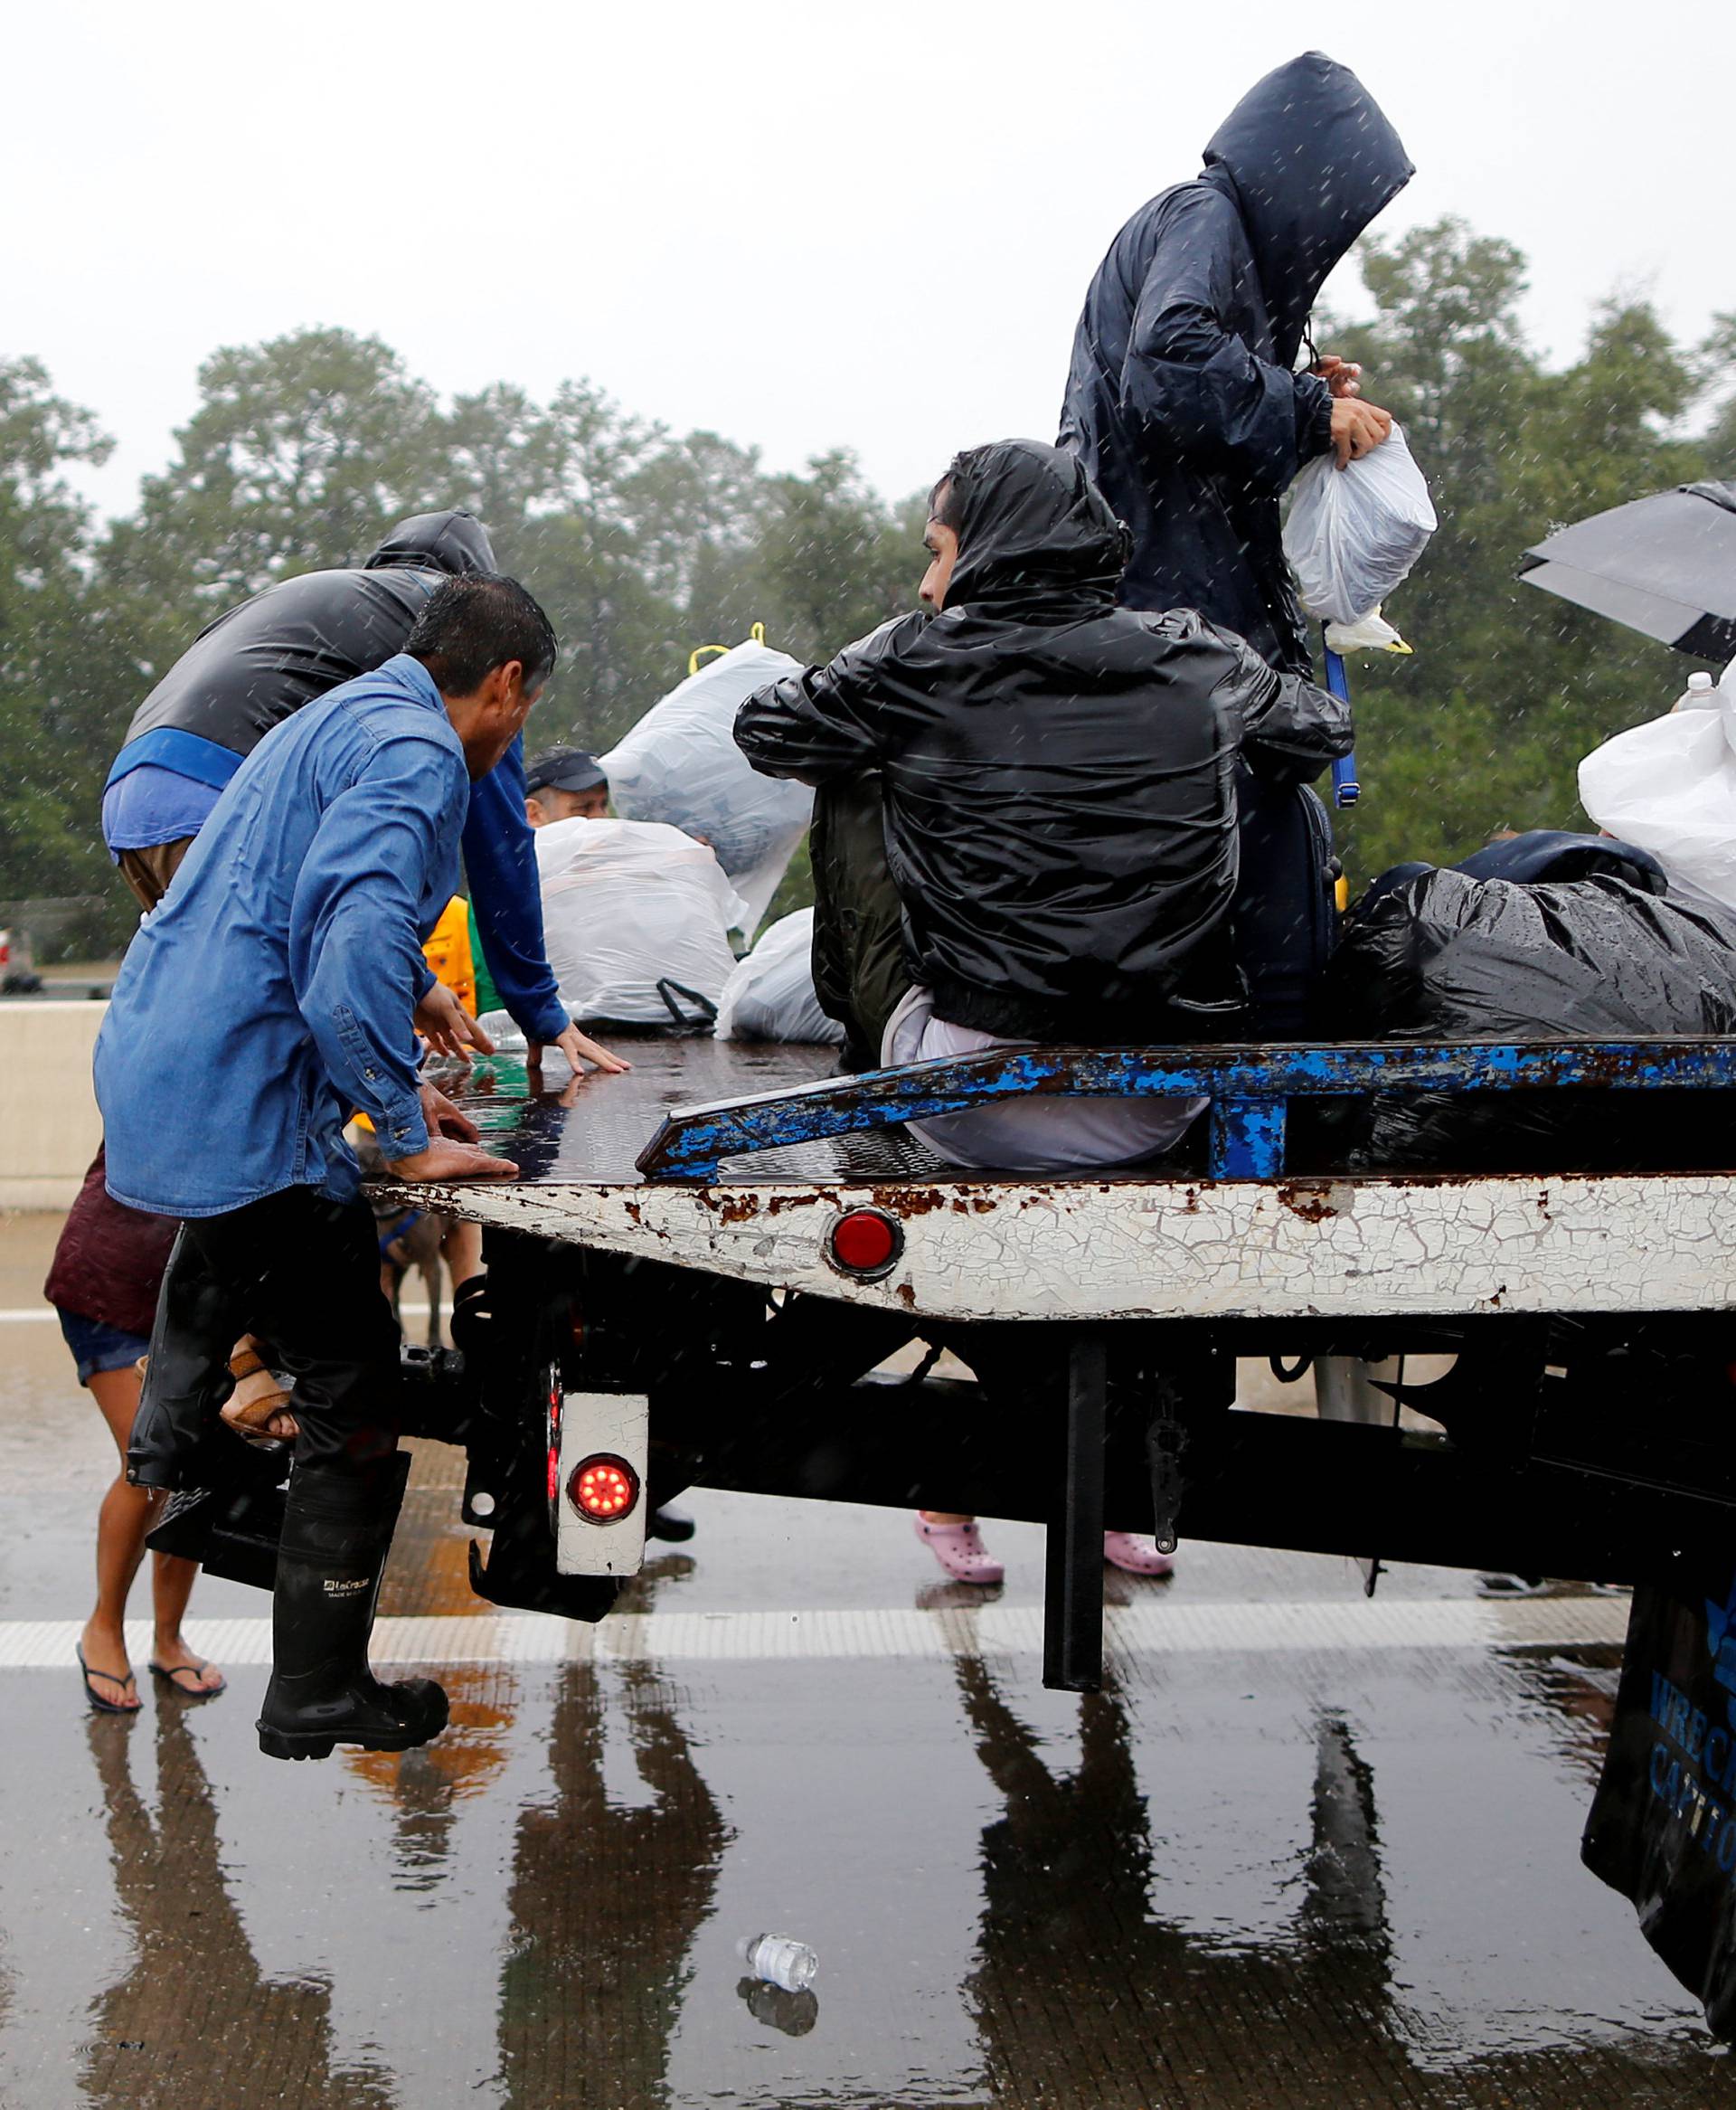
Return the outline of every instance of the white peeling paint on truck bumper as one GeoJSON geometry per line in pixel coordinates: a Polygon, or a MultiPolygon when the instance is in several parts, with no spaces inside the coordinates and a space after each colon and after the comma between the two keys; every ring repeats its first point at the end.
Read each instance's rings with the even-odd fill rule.
{"type": "Polygon", "coordinates": [[[643,1565],[648,1504],[646,1484],[649,1401],[644,1394],[571,1392],[563,1395],[561,1410],[555,1502],[556,1568],[561,1575],[624,1575],[637,1574],[643,1565]],[[600,1521],[588,1518],[571,1493],[573,1476],[590,1459],[624,1461],[637,1485],[637,1498],[624,1514],[600,1521]]]}
{"type": "Polygon", "coordinates": [[[1274,1182],[916,1183],[872,1187],[650,1184],[611,1187],[570,1184],[418,1188],[422,1206],[556,1240],[911,1314],[968,1320],[1260,1317],[1705,1310],[1729,1306],[1736,1247],[1736,1180],[1723,1174],[1665,1177],[1285,1179],[1274,1182]],[[876,1280],[852,1279],[828,1259],[826,1237],[842,1210],[874,1207],[898,1220],[904,1243],[895,1265],[876,1280]]]}

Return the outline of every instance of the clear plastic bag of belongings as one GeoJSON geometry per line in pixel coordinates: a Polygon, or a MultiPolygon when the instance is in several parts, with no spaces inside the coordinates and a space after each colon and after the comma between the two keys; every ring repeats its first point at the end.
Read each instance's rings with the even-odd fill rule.
{"type": "Polygon", "coordinates": [[[576,1017],[630,1024],[708,1026],[736,961],[726,933],[743,918],[744,907],[711,848],[678,828],[661,823],[575,818],[542,827],[534,832],[547,953],[564,1004],[576,1017]]]}
{"type": "MultiPolygon", "coordinates": [[[[1636,865],[1629,878],[1609,874],[1537,885],[1429,868],[1385,891],[1379,881],[1348,915],[1344,935],[1325,977],[1324,1010],[1342,1039],[1497,1043],[1562,1040],[1614,1041],[1736,1035],[1736,915],[1703,898],[1657,891],[1656,875],[1636,865]]],[[[1377,1094],[1358,1103],[1355,1126],[1340,1144],[1356,1170],[1583,1172],[1736,1168],[1736,1112],[1717,1091],[1586,1088],[1377,1094]]]]}
{"type": "Polygon", "coordinates": [[[749,955],[738,961],[721,998],[715,1031],[719,1039],[808,1043],[841,1046],[844,1028],[820,1008],[811,967],[815,911],[810,907],[783,917],[765,931],[749,955]]]}
{"type": "Polygon", "coordinates": [[[503,1055],[524,1055],[528,1046],[526,1036],[506,1009],[499,1008],[482,1014],[476,1023],[492,1044],[495,1054],[503,1055]]]}
{"type": "Polygon", "coordinates": [[[1583,760],[1579,766],[1579,791],[1585,810],[1601,829],[1654,853],[1673,882],[1695,888],[1736,910],[1736,662],[1732,662],[1705,706],[1676,710],[1616,735],[1583,760]]]}
{"type": "Polygon", "coordinates": [[[669,823],[707,841],[746,905],[741,929],[750,939],[776,891],[811,816],[813,795],[807,786],[756,773],[734,743],[733,724],[739,707],[751,693],[800,668],[799,661],[755,641],[747,641],[707,661],[655,705],[599,764],[608,778],[612,804],[627,819],[669,823]]]}
{"type": "Polygon", "coordinates": [[[1363,648],[1409,649],[1380,612],[1384,600],[1408,576],[1439,523],[1425,482],[1396,422],[1383,442],[1341,470],[1330,452],[1309,462],[1295,480],[1283,536],[1285,554],[1297,574],[1300,601],[1307,612],[1327,624],[1326,643],[1336,651],[1363,648]]]}

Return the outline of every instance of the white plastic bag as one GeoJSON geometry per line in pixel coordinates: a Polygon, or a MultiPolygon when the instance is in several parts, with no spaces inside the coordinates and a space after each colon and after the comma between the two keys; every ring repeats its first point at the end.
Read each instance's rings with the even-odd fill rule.
{"type": "Polygon", "coordinates": [[[1732,661],[1706,707],[1676,710],[1615,736],[1580,762],[1579,773],[1580,802],[1599,829],[1657,856],[1670,878],[1694,886],[1736,910],[1736,661],[1732,661]]]}
{"type": "Polygon", "coordinates": [[[733,742],[733,722],[740,705],[756,690],[801,667],[799,661],[756,642],[746,642],[710,660],[653,706],[616,747],[599,759],[616,810],[631,820],[667,822],[709,842],[745,904],[741,928],[750,939],[769,904],[810,818],[813,795],[807,786],[756,773],[733,742]]]}
{"type": "Polygon", "coordinates": [[[537,828],[535,837],[547,951],[563,1003],[577,1017],[667,1025],[676,1018],[701,1020],[719,999],[736,963],[726,932],[746,912],[711,849],[675,828],[657,823],[575,818],[537,828]]]}
{"type": "Polygon", "coordinates": [[[748,956],[738,961],[722,996],[715,1031],[719,1039],[817,1043],[835,1046],[842,1044],[844,1029],[819,1008],[811,968],[815,911],[810,907],[783,917],[767,929],[748,956]]]}
{"type": "Polygon", "coordinates": [[[1423,478],[1396,422],[1383,442],[1341,471],[1330,452],[1311,461],[1296,478],[1283,538],[1286,555],[1297,574],[1300,601],[1308,614],[1341,629],[1338,639],[1327,638],[1334,649],[1396,643],[1398,634],[1381,620],[1381,604],[1409,573],[1439,523],[1423,478]]]}

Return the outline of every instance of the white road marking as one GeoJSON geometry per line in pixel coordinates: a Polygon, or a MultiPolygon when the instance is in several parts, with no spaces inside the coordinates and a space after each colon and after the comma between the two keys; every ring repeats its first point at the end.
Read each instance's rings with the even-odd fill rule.
{"type": "MultiPolygon", "coordinates": [[[[43,1305],[26,1308],[0,1309],[0,1323],[51,1323],[58,1320],[59,1313],[52,1306],[43,1305]]],[[[400,1309],[404,1317],[427,1317],[430,1310],[429,1305],[406,1302],[400,1309]]]]}
{"type": "MultiPolygon", "coordinates": [[[[572,1660],[732,1662],[1029,1655],[1042,1651],[1042,1609],[990,1604],[979,1609],[838,1609],[619,1614],[594,1627],[539,1614],[488,1614],[381,1619],[374,1629],[372,1654],[378,1663],[551,1663],[572,1660]]],[[[1619,1643],[1627,1632],[1627,1599],[1598,1596],[1516,1599],[1240,1601],[1141,1605],[1106,1612],[1106,1633],[1110,1651],[1122,1654],[1351,1652],[1407,1649],[1472,1650],[1619,1643]]],[[[81,1628],[77,1621],[0,1621],[0,1670],[65,1669],[81,1628]]],[[[270,1661],[270,1622],[266,1617],[190,1621],[191,1644],[224,1666],[259,1666],[270,1661]]],[[[144,1662],[151,1638],[147,1622],[128,1623],[127,1643],[136,1663],[144,1662]]]]}

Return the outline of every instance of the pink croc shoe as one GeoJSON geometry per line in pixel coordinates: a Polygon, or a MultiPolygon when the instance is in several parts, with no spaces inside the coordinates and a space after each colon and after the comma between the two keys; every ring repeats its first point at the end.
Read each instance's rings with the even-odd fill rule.
{"type": "Polygon", "coordinates": [[[1109,1530],[1104,1537],[1104,1559],[1110,1565],[1130,1574],[1151,1577],[1167,1576],[1173,1573],[1175,1564],[1172,1556],[1160,1553],[1152,1537],[1109,1530]]]}
{"type": "Polygon", "coordinates": [[[998,1585],[1005,1579],[1004,1565],[991,1557],[984,1548],[976,1522],[944,1525],[930,1523],[919,1512],[913,1519],[917,1537],[928,1546],[945,1572],[958,1581],[982,1585],[998,1585]]]}

